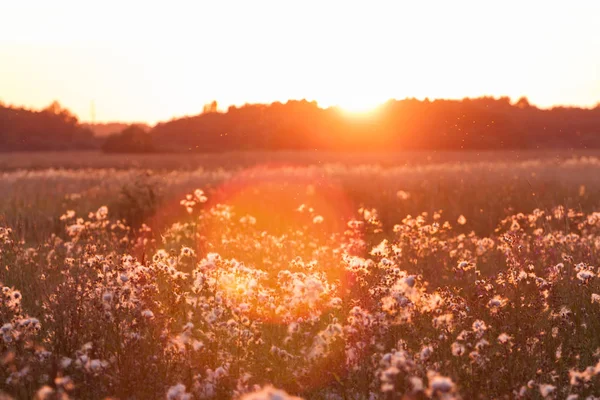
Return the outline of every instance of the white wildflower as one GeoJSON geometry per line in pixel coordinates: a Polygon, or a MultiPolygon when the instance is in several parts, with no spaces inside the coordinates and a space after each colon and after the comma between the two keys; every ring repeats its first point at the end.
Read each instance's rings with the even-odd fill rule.
{"type": "Polygon", "coordinates": [[[170,387],[167,392],[166,397],[167,400],[190,400],[192,399],[192,395],[186,392],[186,386],[180,383],[178,384],[170,387]]]}
{"type": "Polygon", "coordinates": [[[282,390],[276,389],[271,386],[267,386],[250,393],[246,394],[241,397],[240,400],[303,400],[299,397],[291,396],[282,390]]]}
{"type": "Polygon", "coordinates": [[[555,386],[548,384],[540,384],[539,387],[540,394],[545,398],[549,396],[551,394],[555,392],[556,388],[555,386]]]}
{"type": "Polygon", "coordinates": [[[595,275],[593,272],[586,269],[582,270],[577,273],[577,277],[580,281],[585,282],[589,281],[589,280],[595,276],[595,275]]]}

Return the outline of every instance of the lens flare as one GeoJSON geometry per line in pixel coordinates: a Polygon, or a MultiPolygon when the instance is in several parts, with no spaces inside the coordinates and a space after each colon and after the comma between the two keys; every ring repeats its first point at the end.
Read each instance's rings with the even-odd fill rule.
{"type": "Polygon", "coordinates": [[[340,255],[332,251],[334,242],[342,236],[353,207],[340,186],[334,182],[305,168],[300,169],[288,166],[265,165],[244,170],[220,186],[210,195],[207,205],[211,211],[201,224],[197,247],[199,254],[215,253],[228,260],[237,260],[238,265],[228,265],[227,271],[217,271],[217,286],[227,300],[254,320],[277,324],[288,324],[299,319],[318,318],[324,311],[334,307],[339,295],[343,272],[340,255]],[[267,250],[276,247],[278,251],[274,252],[267,250]],[[235,225],[227,222],[236,221],[235,225]]]}

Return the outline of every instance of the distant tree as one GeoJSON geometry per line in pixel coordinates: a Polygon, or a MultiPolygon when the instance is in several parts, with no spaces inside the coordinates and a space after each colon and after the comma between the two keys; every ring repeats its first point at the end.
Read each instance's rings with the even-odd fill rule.
{"type": "Polygon", "coordinates": [[[55,100],[48,106],[41,111],[54,115],[58,116],[64,121],[68,123],[77,123],[78,121],[77,117],[72,114],[68,109],[62,107],[59,102],[55,100]]]}
{"type": "Polygon", "coordinates": [[[521,109],[526,109],[530,107],[532,107],[531,106],[527,98],[528,97],[522,96],[524,97],[520,97],[519,100],[515,103],[516,107],[520,108],[521,109]]]}
{"type": "Polygon", "coordinates": [[[108,136],[102,146],[102,151],[108,153],[147,153],[156,151],[152,141],[152,137],[141,127],[136,125],[131,125],[123,130],[122,132],[108,136]]]}
{"type": "Polygon", "coordinates": [[[62,107],[60,106],[59,102],[55,100],[49,105],[42,110],[43,112],[47,112],[51,114],[58,115],[62,111],[62,107]]]}
{"type": "Polygon", "coordinates": [[[213,113],[217,112],[218,105],[217,101],[211,101],[213,102],[204,105],[203,110],[203,114],[213,113]]]}
{"type": "Polygon", "coordinates": [[[141,128],[147,132],[152,128],[150,126],[144,123],[130,123],[110,122],[108,123],[82,123],[81,126],[91,130],[97,137],[106,137],[113,134],[119,133],[131,125],[135,125],[141,128]]]}
{"type": "Polygon", "coordinates": [[[98,143],[90,130],[83,127],[78,123],[77,118],[66,109],[62,108],[59,103],[54,101],[51,105],[40,111],[35,111],[23,108],[0,106],[0,152],[8,151],[55,150],[90,149],[98,147],[98,143]]]}

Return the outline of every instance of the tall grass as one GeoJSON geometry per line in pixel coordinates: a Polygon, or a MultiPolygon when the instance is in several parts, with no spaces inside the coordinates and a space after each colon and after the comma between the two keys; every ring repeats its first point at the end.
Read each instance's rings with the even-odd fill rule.
{"type": "Polygon", "coordinates": [[[388,165],[338,163],[277,167],[160,170],[100,168],[13,170],[0,174],[0,291],[0,392],[15,398],[64,399],[68,398],[267,399],[355,399],[594,398],[600,391],[600,280],[600,221],[597,179],[600,161],[594,157],[556,158],[539,157],[522,161],[499,160],[388,165]]]}

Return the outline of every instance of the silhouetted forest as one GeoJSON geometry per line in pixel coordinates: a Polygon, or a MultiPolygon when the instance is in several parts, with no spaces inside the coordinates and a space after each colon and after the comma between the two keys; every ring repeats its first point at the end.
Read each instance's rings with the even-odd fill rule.
{"type": "Polygon", "coordinates": [[[92,131],[81,126],[76,118],[68,110],[61,107],[56,101],[42,111],[36,111],[0,105],[0,151],[22,151],[55,150],[90,149],[97,148],[101,142],[94,137],[92,131]]]}
{"type": "MultiPolygon", "coordinates": [[[[110,152],[185,151],[210,152],[249,150],[296,150],[385,151],[436,149],[445,150],[480,149],[600,148],[600,105],[592,109],[569,107],[557,107],[550,109],[540,109],[532,105],[523,97],[513,104],[508,97],[497,98],[483,97],[474,99],[422,101],[414,99],[390,100],[373,112],[364,114],[353,114],[334,107],[325,109],[318,107],[317,103],[304,100],[268,104],[251,104],[240,107],[231,107],[225,112],[217,112],[215,103],[196,116],[181,118],[158,124],[147,133],[142,129],[103,138],[94,137],[89,125],[79,124],[76,118],[56,103],[41,111],[36,111],[0,106],[0,151],[27,150],[59,150],[95,148],[110,152]]],[[[127,129],[127,125],[116,125],[111,126],[127,129]]]]}
{"type": "Polygon", "coordinates": [[[108,123],[81,123],[82,127],[89,129],[93,132],[95,136],[100,137],[105,137],[122,132],[125,129],[132,125],[139,127],[147,133],[151,128],[150,126],[144,123],[139,123],[131,124],[119,122],[110,122],[108,123]]]}
{"type": "Polygon", "coordinates": [[[102,151],[109,153],[146,153],[157,152],[152,142],[152,138],[143,127],[136,125],[131,125],[126,128],[117,134],[113,134],[107,137],[102,146],[102,151]]]}
{"type": "Polygon", "coordinates": [[[390,100],[374,112],[362,115],[352,114],[337,108],[321,109],[315,102],[295,101],[265,105],[248,105],[241,107],[230,107],[226,113],[211,112],[158,124],[151,132],[157,147],[165,149],[202,151],[303,149],[369,151],[385,150],[436,149],[558,148],[568,147],[579,148],[600,147],[600,106],[590,109],[558,107],[548,110],[531,106],[525,97],[513,104],[508,97],[498,98],[484,97],[475,99],[422,101],[414,99],[390,100]]]}

